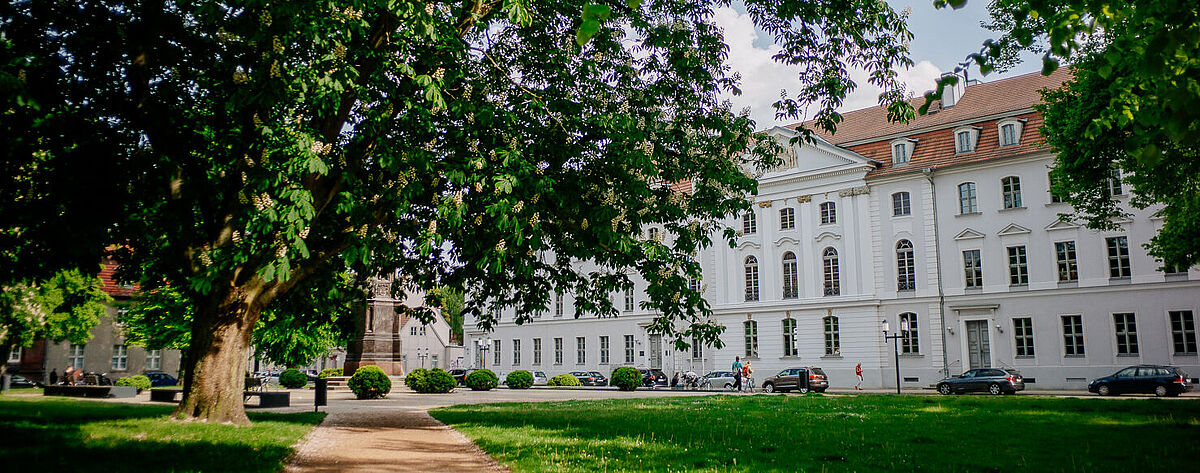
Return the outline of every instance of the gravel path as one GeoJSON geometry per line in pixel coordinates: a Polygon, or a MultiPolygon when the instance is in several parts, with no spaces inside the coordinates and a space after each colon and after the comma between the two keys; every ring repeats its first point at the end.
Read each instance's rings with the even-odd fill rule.
{"type": "Polygon", "coordinates": [[[290,473],[333,472],[420,472],[442,471],[508,472],[464,436],[433,418],[424,409],[394,409],[380,410],[352,409],[348,410],[332,410],[323,423],[314,430],[300,447],[285,470],[290,473]]]}

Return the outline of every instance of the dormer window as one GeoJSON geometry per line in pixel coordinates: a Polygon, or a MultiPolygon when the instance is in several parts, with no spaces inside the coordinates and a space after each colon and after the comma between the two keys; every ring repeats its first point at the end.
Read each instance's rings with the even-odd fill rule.
{"type": "Polygon", "coordinates": [[[1019,119],[1012,118],[1003,120],[997,123],[1000,142],[1001,147],[1018,145],[1023,131],[1023,126],[1026,121],[1025,119],[1019,119]]]}
{"type": "Polygon", "coordinates": [[[892,158],[893,166],[902,166],[909,163],[917,140],[904,138],[891,141],[892,153],[892,158]]]}
{"type": "Polygon", "coordinates": [[[979,128],[969,126],[959,128],[954,130],[956,153],[967,153],[975,151],[979,134],[979,128]]]}

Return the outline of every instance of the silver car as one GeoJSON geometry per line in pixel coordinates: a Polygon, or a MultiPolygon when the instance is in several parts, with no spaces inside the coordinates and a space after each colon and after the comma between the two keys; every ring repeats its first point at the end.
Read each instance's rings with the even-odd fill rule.
{"type": "Polygon", "coordinates": [[[731,371],[715,371],[704,375],[700,381],[700,389],[712,389],[716,390],[725,389],[732,389],[735,383],[734,373],[731,371]]]}
{"type": "Polygon", "coordinates": [[[537,386],[544,386],[548,385],[548,378],[546,374],[542,371],[534,371],[532,373],[534,381],[533,384],[537,386]]]}

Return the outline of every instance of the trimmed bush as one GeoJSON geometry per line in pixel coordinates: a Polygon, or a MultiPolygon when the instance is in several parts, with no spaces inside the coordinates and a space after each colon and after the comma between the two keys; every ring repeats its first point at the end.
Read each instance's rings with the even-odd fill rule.
{"type": "Polygon", "coordinates": [[[293,389],[302,388],[307,384],[308,380],[307,376],[295,368],[283,371],[279,376],[279,384],[286,388],[293,389]]]}
{"type": "Polygon", "coordinates": [[[321,371],[318,376],[319,378],[338,377],[343,376],[344,372],[342,368],[328,368],[321,371]]]}
{"type": "Polygon", "coordinates": [[[376,399],[381,398],[390,392],[391,386],[391,381],[380,367],[370,365],[358,367],[348,382],[348,386],[358,399],[376,399]]]}
{"type": "Polygon", "coordinates": [[[495,373],[486,369],[480,369],[472,372],[465,377],[464,381],[464,385],[475,391],[485,391],[493,389],[498,385],[499,379],[495,373]]]}
{"type": "Polygon", "coordinates": [[[576,387],[581,385],[578,379],[574,375],[568,374],[561,374],[551,378],[548,382],[548,385],[553,386],[561,386],[576,387]]]}
{"type": "Polygon", "coordinates": [[[523,370],[518,370],[508,374],[505,380],[505,384],[511,389],[526,389],[532,386],[534,381],[532,374],[530,372],[523,370]]]}
{"type": "Polygon", "coordinates": [[[452,375],[445,371],[440,369],[427,370],[422,368],[411,370],[406,376],[405,383],[410,389],[419,393],[446,393],[453,389],[457,384],[452,375]]]}
{"type": "Polygon", "coordinates": [[[617,368],[612,372],[611,379],[611,385],[618,387],[622,391],[632,391],[641,386],[643,381],[641,373],[636,368],[626,366],[617,368]]]}
{"type": "Polygon", "coordinates": [[[120,386],[132,386],[136,388],[139,393],[152,387],[152,383],[148,377],[143,375],[133,375],[135,376],[121,377],[116,381],[115,385],[120,386]]]}

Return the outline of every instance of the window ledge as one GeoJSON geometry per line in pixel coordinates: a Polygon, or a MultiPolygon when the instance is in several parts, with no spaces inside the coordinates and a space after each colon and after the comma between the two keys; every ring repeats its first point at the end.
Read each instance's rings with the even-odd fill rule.
{"type": "Polygon", "coordinates": [[[842,359],[844,358],[840,355],[824,355],[820,357],[821,359],[838,360],[842,359]]]}
{"type": "Polygon", "coordinates": [[[1017,206],[1019,207],[1006,208],[1002,208],[997,211],[1001,212],[1007,212],[1018,211],[1027,210],[1027,207],[1023,206],[1017,206]]]}
{"type": "Polygon", "coordinates": [[[908,214],[894,215],[891,217],[894,219],[902,219],[911,218],[911,213],[908,214]]]}
{"type": "Polygon", "coordinates": [[[1064,358],[1084,358],[1087,356],[1085,355],[1064,355],[1064,358]]]}
{"type": "Polygon", "coordinates": [[[1014,356],[1015,359],[1024,359],[1028,360],[1031,359],[1035,359],[1035,356],[1033,355],[1024,355],[1022,356],[1014,356]]]}
{"type": "Polygon", "coordinates": [[[955,215],[956,217],[969,216],[973,216],[982,215],[982,212],[978,211],[973,212],[961,213],[955,215]]]}
{"type": "Polygon", "coordinates": [[[920,353],[910,353],[906,354],[902,353],[898,356],[902,359],[907,358],[916,359],[920,359],[925,357],[925,355],[920,353]]]}
{"type": "Polygon", "coordinates": [[[781,360],[797,360],[800,358],[797,354],[796,356],[782,356],[778,358],[781,360]]]}
{"type": "Polygon", "coordinates": [[[1121,354],[1119,353],[1115,356],[1119,357],[1138,358],[1139,358],[1141,354],[1137,353],[1133,353],[1121,354]]]}
{"type": "Polygon", "coordinates": [[[1173,353],[1172,356],[1176,356],[1195,357],[1199,355],[1196,353],[1173,353]]]}
{"type": "Polygon", "coordinates": [[[1071,280],[1069,281],[1058,281],[1057,285],[1061,288],[1073,288],[1078,287],[1078,280],[1071,280]]]}
{"type": "Polygon", "coordinates": [[[1045,204],[1043,204],[1047,207],[1056,206],[1064,206],[1069,205],[1069,203],[1065,201],[1061,201],[1059,202],[1048,202],[1045,204]]]}
{"type": "Polygon", "coordinates": [[[982,293],[983,289],[982,287],[965,287],[963,292],[973,294],[982,293]]]}
{"type": "Polygon", "coordinates": [[[911,297],[915,296],[916,290],[914,289],[897,289],[897,297],[911,297]]]}
{"type": "Polygon", "coordinates": [[[1010,284],[1009,289],[1011,291],[1029,291],[1028,283],[1022,283],[1020,284],[1010,284]]]}

